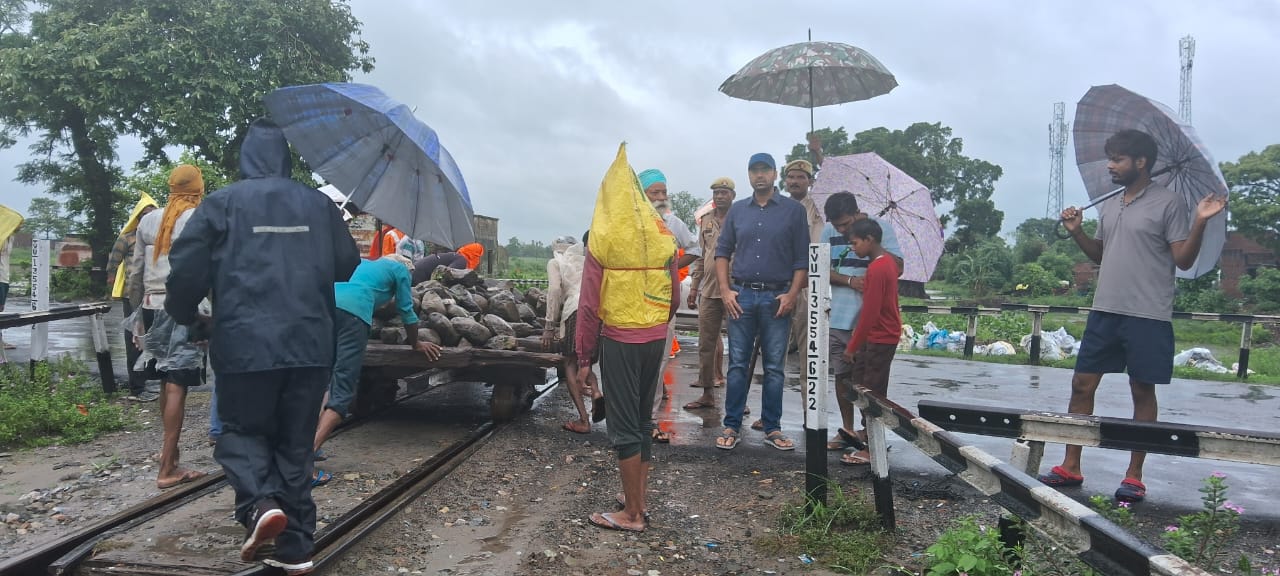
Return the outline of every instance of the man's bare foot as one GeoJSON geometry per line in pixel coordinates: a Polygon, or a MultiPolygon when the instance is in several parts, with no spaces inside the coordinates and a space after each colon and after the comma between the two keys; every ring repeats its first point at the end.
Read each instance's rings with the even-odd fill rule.
{"type": "Polygon", "coordinates": [[[562,428],[569,431],[580,434],[587,434],[591,432],[591,426],[589,422],[580,420],[578,421],[569,421],[562,425],[562,428]]]}
{"type": "Polygon", "coordinates": [[[184,469],[178,468],[172,474],[160,475],[157,479],[157,487],[163,489],[190,482],[200,478],[206,475],[203,471],[184,469]]]}
{"type": "Polygon", "coordinates": [[[595,526],[611,530],[634,532],[644,532],[645,528],[645,524],[642,517],[638,519],[629,518],[624,512],[615,512],[611,513],[594,513],[589,518],[589,522],[595,526]]]}

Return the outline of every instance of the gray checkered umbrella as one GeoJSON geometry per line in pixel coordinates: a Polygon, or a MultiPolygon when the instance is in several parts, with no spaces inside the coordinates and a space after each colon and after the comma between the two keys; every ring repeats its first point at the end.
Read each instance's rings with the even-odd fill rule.
{"type": "MultiPolygon", "coordinates": [[[[1198,203],[1206,196],[1227,194],[1227,186],[1218,166],[1192,126],[1184,121],[1168,106],[1116,85],[1093,86],[1077,104],[1073,132],[1077,165],[1094,206],[1117,193],[1107,168],[1108,159],[1104,149],[1106,140],[1120,130],[1135,129],[1151,135],[1158,145],[1157,160],[1152,170],[1153,180],[1181,195],[1188,206],[1188,218],[1194,218],[1198,203]]],[[[1180,278],[1196,278],[1210,271],[1216,266],[1226,239],[1227,210],[1208,221],[1198,259],[1190,270],[1177,270],[1180,278]]]]}

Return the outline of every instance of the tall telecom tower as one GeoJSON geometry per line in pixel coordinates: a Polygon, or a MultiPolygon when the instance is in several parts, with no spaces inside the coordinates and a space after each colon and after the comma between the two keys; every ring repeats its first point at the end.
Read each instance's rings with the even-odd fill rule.
{"type": "Polygon", "coordinates": [[[1180,39],[1179,48],[1181,63],[1180,88],[1180,103],[1179,114],[1187,124],[1192,124],[1192,72],[1195,49],[1195,41],[1192,36],[1188,35],[1180,39]]]}
{"type": "Polygon", "coordinates": [[[1054,112],[1053,121],[1049,126],[1050,178],[1045,217],[1055,220],[1059,218],[1063,209],[1063,167],[1064,155],[1068,134],[1065,119],[1065,104],[1057,101],[1054,105],[1054,112]]]}

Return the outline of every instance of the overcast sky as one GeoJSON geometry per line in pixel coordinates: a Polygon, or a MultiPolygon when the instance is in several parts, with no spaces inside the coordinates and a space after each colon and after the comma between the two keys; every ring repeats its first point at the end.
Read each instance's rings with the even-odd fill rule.
{"type": "MultiPolygon", "coordinates": [[[[1009,231],[1023,220],[1044,215],[1049,169],[1047,128],[1055,101],[1066,101],[1069,122],[1078,99],[1093,85],[1117,83],[1178,109],[1180,37],[1195,36],[1194,123],[1217,161],[1230,160],[1280,141],[1280,80],[1274,61],[1280,49],[1280,1],[1208,2],[1185,0],[1027,2],[1023,0],[955,2],[766,2],[742,0],[631,3],[564,1],[493,1],[472,2],[352,0],[377,63],[375,71],[355,80],[372,84],[416,109],[417,116],[435,128],[465,174],[476,212],[499,218],[500,241],[516,236],[526,241],[580,233],[588,227],[596,190],[620,142],[625,140],[635,169],[662,168],[672,191],[686,190],[707,199],[711,180],[725,175],[745,184],[747,158],[763,150],[781,159],[808,131],[808,110],[730,98],[716,91],[721,82],[757,55],[777,46],[803,41],[810,26],[815,40],[842,41],[867,50],[895,74],[900,86],[887,96],[816,110],[817,127],[845,127],[850,134],[879,126],[901,129],[916,121],[941,122],[964,140],[965,154],[999,164],[1004,170],[993,197],[1009,231]]],[[[1086,201],[1069,142],[1065,160],[1066,204],[1086,201]]],[[[0,153],[0,182],[10,182],[29,153],[21,146],[0,153]]],[[[22,211],[39,190],[13,183],[4,185],[3,203],[22,211]]],[[[135,144],[125,143],[119,154],[127,166],[141,154],[135,144]]]]}

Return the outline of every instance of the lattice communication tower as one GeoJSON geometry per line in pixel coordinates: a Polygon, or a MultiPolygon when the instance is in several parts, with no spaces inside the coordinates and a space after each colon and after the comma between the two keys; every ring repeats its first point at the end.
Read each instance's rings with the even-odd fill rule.
{"type": "Polygon", "coordinates": [[[1187,124],[1192,124],[1192,73],[1195,50],[1195,39],[1189,35],[1180,39],[1179,48],[1181,61],[1179,114],[1187,124]]]}
{"type": "Polygon", "coordinates": [[[1054,112],[1053,121],[1049,126],[1050,178],[1045,217],[1051,219],[1058,219],[1064,207],[1063,202],[1063,164],[1068,135],[1068,126],[1065,120],[1065,104],[1057,101],[1054,105],[1054,112]]]}

